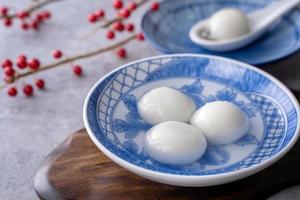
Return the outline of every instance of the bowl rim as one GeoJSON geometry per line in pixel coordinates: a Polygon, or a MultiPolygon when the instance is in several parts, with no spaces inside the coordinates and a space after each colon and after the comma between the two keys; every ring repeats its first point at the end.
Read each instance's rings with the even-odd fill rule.
{"type": "MultiPolygon", "coordinates": [[[[114,162],[132,172],[150,179],[153,177],[152,180],[156,180],[156,181],[165,183],[167,182],[162,180],[168,180],[172,182],[186,182],[182,185],[187,185],[196,186],[199,181],[204,182],[215,182],[212,184],[203,184],[206,185],[212,185],[221,184],[216,182],[220,182],[220,178],[224,179],[231,179],[230,181],[239,179],[248,176],[257,172],[269,166],[284,156],[294,145],[299,137],[300,131],[299,132],[300,118],[300,109],[299,104],[296,98],[288,88],[280,81],[268,73],[260,69],[243,62],[231,59],[218,56],[199,54],[188,54],[176,54],[162,55],[144,58],[130,62],[119,67],[115,69],[108,73],[95,83],[88,93],[85,99],[83,109],[83,120],[89,136],[99,149],[114,162]],[[134,64],[149,60],[157,59],[162,58],[171,58],[174,57],[204,58],[212,59],[216,59],[235,64],[243,68],[249,69],[254,71],[268,78],[281,89],[285,92],[292,102],[296,110],[297,116],[297,126],[294,135],[289,142],[283,149],[273,156],[265,160],[260,163],[252,165],[252,166],[234,171],[216,174],[202,175],[184,175],[172,174],[161,172],[156,171],[144,168],[133,164],[119,157],[110,151],[98,140],[90,127],[88,120],[87,108],[90,98],[92,94],[99,84],[112,74],[122,69],[130,66],[134,64]],[[192,184],[185,184],[189,182],[192,184]]],[[[222,181],[224,183],[229,181],[222,181]]],[[[176,185],[181,185],[179,184],[173,184],[176,185]]]]}
{"type": "MultiPolygon", "coordinates": [[[[179,54],[173,50],[163,46],[164,45],[161,45],[148,33],[145,28],[146,24],[146,18],[151,14],[151,10],[147,10],[142,17],[141,22],[141,30],[146,39],[150,42],[153,47],[160,52],[166,54],[179,54]]],[[[298,53],[300,50],[300,43],[297,44],[296,47],[292,48],[285,52],[275,58],[269,58],[262,61],[255,61],[257,60],[252,61],[252,60],[247,62],[252,65],[262,65],[277,61],[285,58],[290,56],[295,53],[298,53]]],[[[295,8],[297,9],[293,9],[291,13],[298,13],[300,16],[300,8],[295,8]]],[[[171,0],[164,0],[160,3],[162,4],[166,4],[171,2],[171,0]]],[[[236,60],[233,58],[227,57],[234,60],[236,60]]],[[[197,54],[195,53],[188,53],[191,54],[197,54]]],[[[231,51],[227,52],[225,53],[231,53],[229,52],[231,51]]],[[[214,52],[217,53],[221,53],[219,52],[214,52]]],[[[205,54],[203,53],[198,53],[201,54],[205,54]]],[[[294,23],[293,26],[295,28],[294,23]]],[[[244,62],[246,61],[242,61],[240,62],[244,62]]],[[[290,15],[291,14],[287,15],[290,16],[290,15]]]]}

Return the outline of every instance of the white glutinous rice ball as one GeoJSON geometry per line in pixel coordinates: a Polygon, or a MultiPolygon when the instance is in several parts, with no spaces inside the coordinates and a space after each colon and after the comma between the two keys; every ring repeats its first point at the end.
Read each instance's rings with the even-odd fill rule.
{"type": "Polygon", "coordinates": [[[140,115],[144,120],[150,124],[155,125],[162,122],[169,121],[175,121],[188,122],[196,109],[196,106],[193,100],[178,90],[172,88],[166,87],[160,87],[153,89],[148,92],[139,100],[138,105],[138,111],[140,115]]]}
{"type": "Polygon", "coordinates": [[[217,144],[228,144],[233,142],[239,139],[244,135],[245,135],[249,128],[249,120],[245,113],[239,109],[240,108],[232,103],[224,101],[218,101],[214,102],[208,103],[196,111],[191,119],[190,123],[194,126],[200,129],[210,143],[217,144]]]}
{"type": "Polygon", "coordinates": [[[206,139],[199,129],[195,127],[188,124],[182,122],[168,121],[157,125],[150,129],[146,134],[144,140],[144,149],[148,154],[151,158],[162,163],[173,165],[184,165],[192,163],[200,158],[204,153],[206,149],[207,145],[206,139]]]}
{"type": "Polygon", "coordinates": [[[241,11],[237,9],[231,8],[226,8],[217,12],[209,18],[209,28],[210,36],[212,39],[219,40],[226,40],[235,38],[246,34],[250,32],[250,28],[247,16],[241,11]]]}

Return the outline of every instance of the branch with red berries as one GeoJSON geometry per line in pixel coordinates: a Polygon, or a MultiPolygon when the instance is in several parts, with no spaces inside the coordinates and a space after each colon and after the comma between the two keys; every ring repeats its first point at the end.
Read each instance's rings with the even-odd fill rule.
{"type": "Polygon", "coordinates": [[[34,30],[38,30],[41,24],[42,24],[47,20],[51,18],[51,13],[52,12],[44,10],[40,10],[49,4],[60,1],[63,1],[61,0],[38,0],[36,1],[35,1],[30,5],[26,8],[22,10],[13,12],[13,9],[10,8],[6,6],[1,6],[0,9],[0,21],[3,21],[4,26],[9,27],[13,25],[15,20],[19,21],[20,23],[20,28],[25,31],[29,30],[30,29],[34,30]]]}
{"type": "MultiPolygon", "coordinates": [[[[116,31],[122,32],[123,30],[134,31],[134,26],[132,23],[128,23],[127,26],[124,26],[124,21],[131,16],[131,13],[137,9],[137,8],[150,1],[152,0],[141,0],[137,2],[131,1],[133,2],[129,2],[125,7],[123,2],[119,0],[114,0],[113,3],[114,8],[118,11],[116,17],[111,19],[107,19],[105,16],[105,13],[103,9],[99,9],[89,15],[88,18],[89,22],[93,24],[99,24],[97,27],[83,38],[88,37],[94,34],[99,30],[102,28],[108,28],[113,25],[113,29],[116,31]]],[[[155,11],[159,9],[159,5],[157,2],[153,2],[151,6],[151,11],[155,11]]],[[[110,32],[111,33],[107,33],[113,37],[114,37],[114,34],[110,32]]]]}
{"type": "MultiPolygon", "coordinates": [[[[124,45],[134,40],[143,41],[144,37],[142,33],[134,33],[135,27],[133,23],[129,23],[125,24],[124,20],[128,18],[130,15],[123,16],[119,14],[112,20],[117,19],[112,23],[107,23],[110,21],[106,21],[107,26],[103,26],[103,28],[107,29],[106,38],[110,40],[113,40],[120,36],[115,33],[127,32],[131,34],[124,39],[120,39],[115,43],[105,47],[97,48],[92,51],[71,56],[65,56],[61,50],[57,50],[53,51],[52,56],[57,61],[47,64],[42,64],[40,60],[36,58],[29,59],[26,55],[21,55],[16,59],[15,63],[9,59],[2,60],[2,66],[4,73],[4,78],[5,84],[0,85],[0,89],[8,87],[7,94],[12,97],[18,95],[18,89],[14,84],[26,78],[43,71],[47,71],[51,69],[71,63],[72,65],[73,73],[78,76],[81,76],[83,72],[82,66],[73,64],[76,61],[89,58],[110,51],[115,50],[116,54],[119,58],[124,58],[128,55],[124,45]]],[[[124,8],[122,0],[114,0],[113,5],[116,10],[120,10],[121,13],[132,12],[149,0],[143,0],[139,2],[129,2],[127,6],[124,8]],[[121,12],[122,7],[126,11],[121,12]]],[[[92,23],[103,20],[106,11],[99,9],[89,15],[88,20],[92,23]]],[[[22,89],[25,96],[32,96],[34,92],[34,87],[30,84],[24,82],[22,89]]],[[[43,89],[45,86],[45,81],[42,79],[35,79],[35,85],[37,89],[43,89]]],[[[155,11],[159,8],[159,4],[156,2],[151,3],[151,10],[155,11]]]]}

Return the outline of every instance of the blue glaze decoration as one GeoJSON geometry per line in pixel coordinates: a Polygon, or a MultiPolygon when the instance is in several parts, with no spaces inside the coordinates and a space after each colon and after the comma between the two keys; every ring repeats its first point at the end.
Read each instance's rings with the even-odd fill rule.
{"type": "Polygon", "coordinates": [[[94,88],[87,102],[87,122],[97,141],[116,156],[134,165],[151,170],[164,173],[182,175],[208,175],[225,173],[251,167],[273,157],[283,150],[295,135],[298,119],[297,110],[290,97],[278,84],[266,76],[252,69],[243,67],[242,64],[220,58],[191,55],[170,55],[162,57],[151,58],[133,63],[109,75],[94,88]],[[152,160],[143,150],[143,138],[146,132],[151,126],[142,120],[138,114],[136,105],[139,98],[147,91],[160,86],[167,86],[175,88],[192,97],[199,107],[208,102],[219,100],[224,100],[234,103],[242,109],[248,116],[252,127],[244,137],[232,144],[216,146],[210,146],[202,158],[196,162],[185,166],[173,166],[162,164],[152,160]]]}

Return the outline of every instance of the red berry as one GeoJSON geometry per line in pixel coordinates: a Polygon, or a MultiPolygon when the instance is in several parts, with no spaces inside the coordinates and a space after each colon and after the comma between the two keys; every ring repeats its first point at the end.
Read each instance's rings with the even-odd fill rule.
{"type": "Polygon", "coordinates": [[[25,55],[23,54],[22,54],[18,56],[17,61],[17,66],[22,69],[26,67],[27,65],[27,59],[25,55]]]}
{"type": "Polygon", "coordinates": [[[113,4],[116,9],[121,9],[123,6],[123,2],[120,0],[114,0],[113,4]]]}
{"type": "Polygon", "coordinates": [[[24,19],[28,17],[29,15],[30,14],[26,11],[21,11],[17,13],[17,15],[20,19],[24,19]]]}
{"type": "Polygon", "coordinates": [[[28,30],[29,28],[29,27],[28,23],[24,22],[22,22],[21,27],[23,30],[28,30]]]}
{"type": "Polygon", "coordinates": [[[38,30],[39,28],[39,22],[35,20],[34,20],[31,25],[31,26],[34,30],[38,30]]]}
{"type": "Polygon", "coordinates": [[[0,9],[0,13],[2,16],[6,16],[8,13],[8,8],[6,7],[1,7],[0,9]]]}
{"type": "Polygon", "coordinates": [[[97,16],[96,15],[92,13],[92,15],[91,13],[88,17],[89,22],[91,23],[95,23],[97,20],[97,16]]]}
{"type": "Polygon", "coordinates": [[[12,87],[8,89],[7,94],[12,97],[16,96],[17,94],[17,89],[14,87],[12,87]]]}
{"type": "Polygon", "coordinates": [[[158,2],[153,2],[151,5],[151,10],[153,11],[157,11],[158,10],[160,5],[159,4],[158,2]]]}
{"type": "Polygon", "coordinates": [[[49,11],[43,11],[42,14],[44,19],[48,19],[51,18],[51,12],[49,11]]]}
{"type": "Polygon", "coordinates": [[[12,24],[12,20],[10,18],[6,18],[5,20],[4,18],[4,24],[6,27],[10,27],[12,24]]]}
{"type": "Polygon", "coordinates": [[[42,79],[37,79],[35,82],[36,87],[40,89],[44,89],[45,83],[46,82],[42,79]]]}
{"type": "Polygon", "coordinates": [[[75,75],[80,76],[82,75],[82,70],[81,66],[77,65],[73,67],[73,71],[75,75]]]}
{"type": "Polygon", "coordinates": [[[137,4],[134,2],[130,2],[128,5],[128,9],[131,11],[135,10],[137,8],[137,4]]]}
{"type": "Polygon", "coordinates": [[[38,22],[42,22],[44,19],[43,13],[37,13],[35,17],[35,20],[38,22]]]}
{"type": "Polygon", "coordinates": [[[118,31],[123,31],[125,27],[124,26],[121,22],[116,22],[113,24],[113,28],[118,31]]]}
{"type": "Polygon", "coordinates": [[[138,33],[136,36],[136,39],[141,41],[145,40],[144,35],[142,33],[138,33]]]}
{"type": "Polygon", "coordinates": [[[105,13],[103,9],[100,9],[96,10],[94,14],[97,18],[101,18],[105,16],[105,13]]]}
{"type": "Polygon", "coordinates": [[[115,37],[115,33],[112,31],[108,31],[106,35],[107,38],[110,39],[114,39],[115,37]]]}
{"type": "Polygon", "coordinates": [[[124,9],[119,12],[119,16],[123,18],[128,18],[130,15],[131,14],[129,10],[128,9],[124,9]]]}
{"type": "Polygon", "coordinates": [[[14,77],[8,76],[4,76],[4,78],[3,78],[6,83],[13,83],[14,81],[14,77]]]}
{"type": "Polygon", "coordinates": [[[19,60],[25,60],[26,62],[27,58],[24,54],[20,54],[17,58],[19,60]]]}
{"type": "Polygon", "coordinates": [[[121,58],[125,58],[126,56],[126,50],[123,48],[119,48],[121,49],[118,49],[116,53],[117,53],[117,56],[121,58]]]}
{"type": "Polygon", "coordinates": [[[33,87],[31,85],[27,84],[25,86],[24,84],[23,91],[26,96],[32,96],[33,92],[33,87]]]}
{"type": "Polygon", "coordinates": [[[26,59],[19,59],[18,58],[17,63],[18,68],[23,69],[27,67],[27,63],[26,59]]]}
{"type": "Polygon", "coordinates": [[[58,59],[62,57],[63,53],[59,50],[55,50],[55,52],[54,50],[52,54],[54,58],[58,59]]]}
{"type": "Polygon", "coordinates": [[[10,76],[8,77],[13,77],[15,73],[15,70],[11,67],[6,67],[4,70],[5,75],[10,76]]]}
{"type": "Polygon", "coordinates": [[[34,58],[32,59],[28,62],[29,67],[33,70],[38,70],[38,69],[40,66],[40,61],[38,59],[34,58]]]}
{"type": "Polygon", "coordinates": [[[134,24],[130,23],[129,24],[128,23],[126,27],[127,31],[131,32],[134,31],[134,27],[135,29],[134,24]]]}
{"type": "Polygon", "coordinates": [[[11,67],[10,68],[13,66],[13,62],[9,59],[6,59],[2,61],[2,67],[3,69],[7,67],[11,67]]]}

